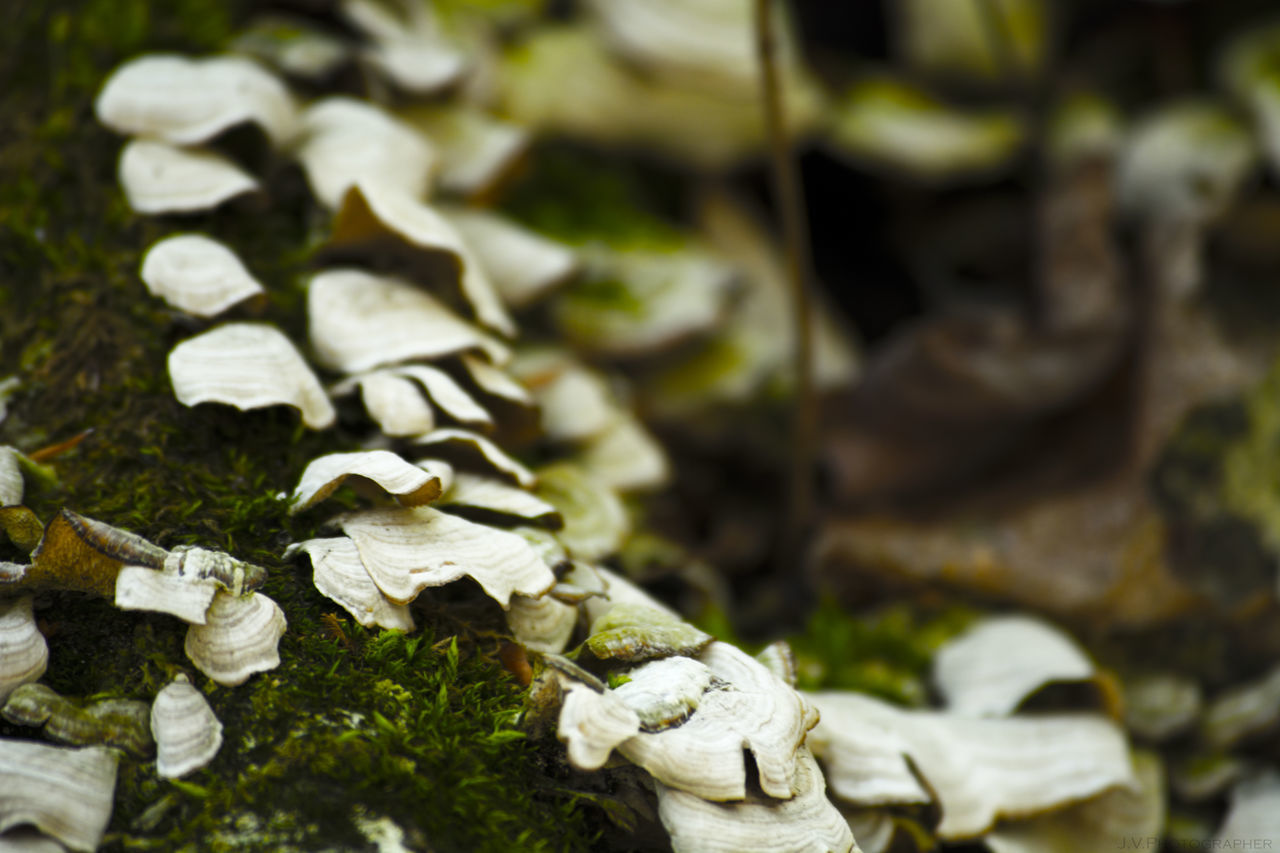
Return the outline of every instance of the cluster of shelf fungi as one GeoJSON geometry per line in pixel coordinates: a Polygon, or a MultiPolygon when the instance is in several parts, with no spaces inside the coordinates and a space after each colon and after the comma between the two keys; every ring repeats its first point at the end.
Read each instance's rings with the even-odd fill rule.
{"type": "MultiPolygon", "coordinates": [[[[240,40],[246,55],[138,57],[112,74],[96,103],[99,121],[127,137],[118,175],[137,214],[174,217],[224,206],[272,187],[212,144],[245,123],[256,127],[281,160],[298,164],[330,226],[306,286],[307,342],[248,316],[269,295],[235,250],[210,234],[176,232],[147,249],[139,286],[206,329],[174,346],[166,367],[183,405],[292,406],[309,430],[335,426],[335,400],[357,393],[375,430],[349,451],[313,459],[287,495],[291,512],[321,512],[337,489],[349,485],[366,504],[332,516],[329,535],[294,543],[280,557],[309,560],[316,589],[369,629],[415,631],[412,603],[425,590],[468,578],[504,609],[511,637],[535,660],[527,725],[554,729],[573,768],[587,773],[628,762],[645,773],[675,850],[886,850],[924,830],[943,842],[979,840],[995,852],[1096,848],[1161,834],[1165,819],[1164,771],[1155,752],[1131,747],[1118,686],[1061,631],[1030,617],[989,618],[953,640],[934,659],[939,708],[906,710],[860,693],[797,691],[794,660],[781,642],[753,656],[702,631],[603,563],[616,554],[635,523],[626,501],[668,484],[672,465],[610,376],[580,355],[641,359],[701,336],[733,352],[730,367],[696,394],[739,402],[785,373],[789,346],[778,260],[757,228],[723,195],[706,199],[706,235],[662,248],[557,243],[486,206],[537,130],[638,140],[711,169],[760,144],[747,4],[727,3],[726,40],[676,3],[593,3],[605,37],[584,25],[547,30],[524,46],[522,72],[499,84],[506,119],[491,114],[478,65],[489,71],[480,35],[443,30],[424,5],[409,2],[400,17],[375,2],[348,0],[342,8],[355,33],[350,43],[317,32],[288,53],[262,29],[240,40]],[[324,94],[303,103],[268,63],[316,89],[335,68],[356,64],[397,96],[388,103],[324,94]],[[628,281],[642,309],[612,316],[562,288],[576,279],[628,281]],[[535,87],[565,63],[598,70],[602,93],[548,97],[535,87]],[[533,308],[550,313],[575,347],[517,343],[518,315],[533,308]],[[1026,707],[1048,684],[1086,685],[1089,701],[1059,710],[1026,707]],[[667,14],[688,22],[686,53],[646,32],[667,14]],[[517,456],[536,442],[549,461],[530,469],[517,456]],[[625,62],[639,62],[659,73],[632,76],[625,62]],[[689,132],[694,114],[712,129],[689,132]]],[[[43,525],[22,504],[24,455],[0,448],[0,502],[5,530],[31,561],[0,565],[0,714],[44,738],[0,740],[0,831],[15,844],[52,840],[72,850],[95,850],[110,819],[117,762],[153,762],[160,778],[179,778],[208,764],[222,745],[222,727],[190,676],[179,674],[151,700],[69,700],[39,683],[51,656],[32,611],[32,596],[49,589],[96,594],[122,609],[162,612],[189,624],[185,650],[192,668],[228,688],[277,666],[288,614],[260,591],[264,569],[196,546],[168,550],[67,509],[43,525]]],[[[1227,747],[1280,712],[1271,680],[1208,707],[1177,684],[1134,685],[1127,727],[1156,742],[1205,721],[1227,747]]],[[[1239,838],[1280,795],[1280,780],[1262,775],[1240,787],[1221,838],[1239,838]]],[[[854,371],[850,346],[825,322],[818,327],[818,380],[836,386],[854,371]]],[[[815,127],[820,99],[792,53],[784,52],[786,81],[798,128],[815,127]]],[[[853,150],[873,144],[851,116],[829,132],[853,150]]],[[[972,146],[1008,137],[987,126],[955,126],[959,141],[972,146]]],[[[673,392],[672,411],[690,403],[673,392]]]]}

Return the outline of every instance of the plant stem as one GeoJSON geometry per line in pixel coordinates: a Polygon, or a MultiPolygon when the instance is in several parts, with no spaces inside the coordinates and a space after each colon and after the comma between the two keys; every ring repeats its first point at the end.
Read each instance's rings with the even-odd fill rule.
{"type": "Polygon", "coordinates": [[[771,0],[755,0],[755,24],[766,127],[770,145],[774,198],[781,216],[787,269],[791,295],[793,334],[793,363],[795,375],[795,408],[792,425],[791,467],[788,486],[787,512],[779,556],[781,560],[794,559],[814,510],[812,478],[818,420],[817,403],[812,376],[811,312],[807,281],[811,266],[808,230],[801,185],[797,177],[795,160],[789,144],[782,91],[779,82],[771,0]]]}

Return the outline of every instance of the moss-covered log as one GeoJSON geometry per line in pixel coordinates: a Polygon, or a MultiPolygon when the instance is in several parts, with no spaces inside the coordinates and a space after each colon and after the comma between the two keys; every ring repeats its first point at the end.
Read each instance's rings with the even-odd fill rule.
{"type": "MultiPolygon", "coordinates": [[[[83,436],[46,460],[53,477],[27,484],[26,503],[46,522],[63,506],[145,536],[164,548],[188,543],[220,548],[271,570],[264,590],[281,604],[289,618],[279,668],[233,690],[196,678],[226,728],[226,743],[211,766],[177,782],[158,779],[151,761],[123,761],[106,849],[363,849],[371,844],[357,824],[386,817],[405,829],[407,842],[431,850],[557,850],[586,848],[601,829],[601,816],[566,781],[557,743],[531,742],[512,725],[523,704],[520,689],[498,662],[500,611],[439,596],[417,604],[419,634],[368,634],[314,590],[308,569],[281,561],[284,546],[314,533],[316,519],[292,519],[281,499],[311,456],[348,445],[342,430],[317,435],[302,428],[294,411],[281,408],[244,413],[211,404],[188,410],[174,400],[164,365],[167,351],[195,328],[148,296],[137,274],[143,248],[177,230],[208,230],[232,241],[272,295],[266,317],[298,334],[299,281],[312,228],[302,178],[257,151],[253,138],[228,140],[276,178],[270,200],[184,220],[143,220],[130,212],[114,178],[119,142],[93,120],[93,99],[109,70],[139,52],[171,50],[205,53],[219,49],[252,3],[188,0],[159,6],[145,0],[21,1],[8,13],[2,55],[5,130],[0,139],[0,336],[4,375],[17,377],[0,439],[29,453],[83,436]]],[[[121,612],[99,597],[55,591],[37,598],[37,613],[52,650],[46,683],[64,695],[150,699],[179,670],[191,670],[182,648],[185,625],[167,616],[121,612]]],[[[0,723],[3,737],[36,737],[36,731],[0,723]]],[[[26,560],[20,550],[6,541],[0,559],[26,560]]]]}

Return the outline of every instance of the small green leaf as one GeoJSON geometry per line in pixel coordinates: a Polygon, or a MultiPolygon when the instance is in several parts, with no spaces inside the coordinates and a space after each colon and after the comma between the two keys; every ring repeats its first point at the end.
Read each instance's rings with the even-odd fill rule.
{"type": "Polygon", "coordinates": [[[386,733],[391,735],[395,735],[399,734],[398,730],[395,725],[375,709],[372,714],[375,725],[386,733]]]}
{"type": "Polygon", "coordinates": [[[168,780],[171,785],[184,793],[197,798],[204,799],[210,797],[210,791],[205,787],[188,782],[176,779],[168,780]]]}

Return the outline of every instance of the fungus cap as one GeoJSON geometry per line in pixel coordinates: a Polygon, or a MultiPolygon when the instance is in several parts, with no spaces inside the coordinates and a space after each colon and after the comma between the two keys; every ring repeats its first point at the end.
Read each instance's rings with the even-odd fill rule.
{"type": "Polygon", "coordinates": [[[434,209],[399,184],[362,181],[350,186],[341,200],[328,247],[345,253],[377,250],[389,243],[398,244],[434,267],[442,265],[451,271],[463,296],[480,324],[507,337],[514,337],[516,328],[483,268],[451,224],[434,209]]]}
{"type": "Polygon", "coordinates": [[[314,459],[307,465],[291,498],[290,514],[306,510],[327,498],[349,478],[355,478],[372,483],[393,497],[403,506],[415,506],[428,503],[440,497],[444,490],[444,485],[439,478],[390,451],[373,450],[328,454],[314,459]]]}
{"type": "Polygon", "coordinates": [[[713,802],[659,782],[655,784],[658,800],[659,818],[670,836],[673,849],[679,853],[783,853],[787,851],[829,851],[833,853],[860,853],[849,824],[827,797],[825,781],[817,763],[807,748],[796,751],[795,796],[782,800],[750,793],[741,802],[713,802]]]}
{"type": "Polygon", "coordinates": [[[215,579],[179,575],[143,566],[123,566],[116,578],[114,604],[122,610],[139,610],[164,613],[175,616],[191,624],[205,624],[207,612],[214,597],[222,587],[215,579]]]}
{"type": "Polygon", "coordinates": [[[435,153],[426,139],[390,114],[369,103],[346,97],[332,97],[318,101],[305,110],[302,117],[303,140],[297,153],[316,198],[331,211],[339,208],[348,189],[358,183],[394,185],[414,197],[422,198],[428,194],[436,163],[435,153]]]}
{"type": "Polygon", "coordinates": [[[117,133],[149,137],[177,145],[190,145],[204,142],[240,123],[251,122],[259,126],[276,145],[284,144],[294,135],[297,111],[286,87],[276,76],[250,59],[238,56],[221,56],[198,60],[179,55],[155,54],[132,59],[113,73],[94,103],[98,119],[117,133]]]}
{"type": "Polygon", "coordinates": [[[133,210],[142,214],[183,214],[207,211],[235,197],[258,189],[258,181],[222,155],[207,150],[178,148],[162,142],[138,138],[127,144],[121,154],[119,164],[119,181],[133,210]]]}
{"type": "Polygon", "coordinates": [[[531,488],[536,485],[537,479],[535,474],[488,439],[471,431],[455,428],[441,428],[413,438],[413,445],[432,448],[432,452],[448,456],[455,465],[465,462],[473,463],[509,479],[524,488],[531,488]]]}
{"type": "Polygon", "coordinates": [[[216,755],[222,743],[222,726],[202,694],[193,686],[185,675],[179,673],[156,697],[150,709],[150,726],[157,748],[157,774],[164,779],[178,778],[207,765],[216,755]]]}
{"type": "Polygon", "coordinates": [[[481,351],[492,361],[503,362],[510,356],[507,348],[457,316],[434,297],[400,278],[382,277],[356,269],[336,269],[314,275],[308,289],[309,338],[320,365],[351,374],[415,359],[432,359],[468,351],[481,351]]]}
{"type": "Polygon", "coordinates": [[[0,702],[4,701],[13,690],[23,684],[36,681],[45,673],[49,655],[47,642],[37,627],[30,595],[0,602],[0,702]]]}
{"type": "Polygon", "coordinates": [[[259,593],[237,596],[219,590],[208,611],[205,625],[192,625],[188,629],[184,646],[187,656],[201,672],[220,684],[230,686],[241,684],[253,674],[273,669],[280,664],[278,643],[287,626],[284,614],[273,600],[259,593]]]}
{"type": "Polygon", "coordinates": [[[760,788],[769,798],[788,799],[797,794],[799,752],[809,731],[817,723],[818,715],[812,704],[745,653],[728,643],[713,642],[697,657],[724,686],[704,692],[697,709],[682,725],[651,733],[642,732],[619,745],[619,751],[665,785],[683,790],[705,799],[719,801],[743,799],[748,792],[744,750],[750,750],[757,769],[760,788]]]}
{"type": "Polygon", "coordinates": [[[1092,662],[1067,634],[1039,619],[1016,615],[985,620],[947,643],[934,655],[933,679],[944,699],[948,711],[964,716],[1004,716],[1013,712],[1025,699],[1050,682],[1088,681],[1096,674],[1092,662]]]}
{"type": "Polygon", "coordinates": [[[0,832],[28,823],[73,850],[88,853],[98,848],[111,816],[119,753],[106,747],[69,748],[7,738],[0,740],[0,832]]]}
{"type": "Polygon", "coordinates": [[[1092,797],[1115,787],[1135,789],[1137,783],[1123,731],[1102,715],[1079,713],[979,719],[932,711],[903,710],[867,696],[852,693],[824,692],[805,695],[823,715],[808,742],[826,766],[835,797],[857,804],[928,801],[932,799],[915,780],[915,771],[935,795],[943,813],[936,835],[945,840],[972,838],[987,832],[999,818],[1028,817],[1092,797]]]}
{"type": "Polygon", "coordinates": [[[528,491],[497,478],[464,472],[455,474],[453,485],[441,499],[440,504],[464,511],[470,511],[478,516],[489,517],[510,522],[535,524],[557,530],[563,525],[563,518],[556,507],[528,491]]]}
{"type": "Polygon", "coordinates": [[[506,615],[507,624],[517,642],[531,650],[546,653],[560,653],[565,649],[578,621],[578,607],[562,602],[549,593],[537,598],[513,594],[506,615]]]}
{"type": "Polygon", "coordinates": [[[414,621],[407,605],[391,602],[375,584],[364,564],[354,541],[346,536],[308,540],[289,546],[285,553],[286,558],[300,551],[309,555],[313,569],[313,582],[321,593],[344,608],[357,622],[366,627],[379,627],[407,632],[414,630],[414,621]]]}
{"type": "Polygon", "coordinates": [[[227,246],[202,234],[181,234],[166,238],[152,246],[144,257],[139,275],[150,291],[178,309],[200,317],[212,317],[246,300],[264,294],[263,287],[248,271],[237,255],[227,246]]]}
{"type": "Polygon", "coordinates": [[[428,507],[373,509],[344,514],[334,521],[356,543],[361,559],[377,587],[393,602],[402,605],[414,599],[425,588],[450,583],[466,575],[476,580],[490,597],[506,608],[513,593],[536,597],[545,594],[556,582],[552,572],[524,538],[517,534],[474,523],[428,507]]]}
{"type": "Polygon", "coordinates": [[[179,343],[168,355],[168,370],[178,401],[190,407],[209,401],[223,403],[245,410],[275,405],[289,405],[299,410],[304,424],[313,429],[323,429],[335,423],[336,412],[316,377],[293,344],[275,327],[260,323],[227,323],[179,343]]]}
{"type": "Polygon", "coordinates": [[[441,211],[458,233],[483,268],[504,303],[515,309],[526,307],[539,300],[575,273],[578,263],[575,253],[567,247],[538,235],[495,213],[485,210],[448,207],[441,211]]]}

